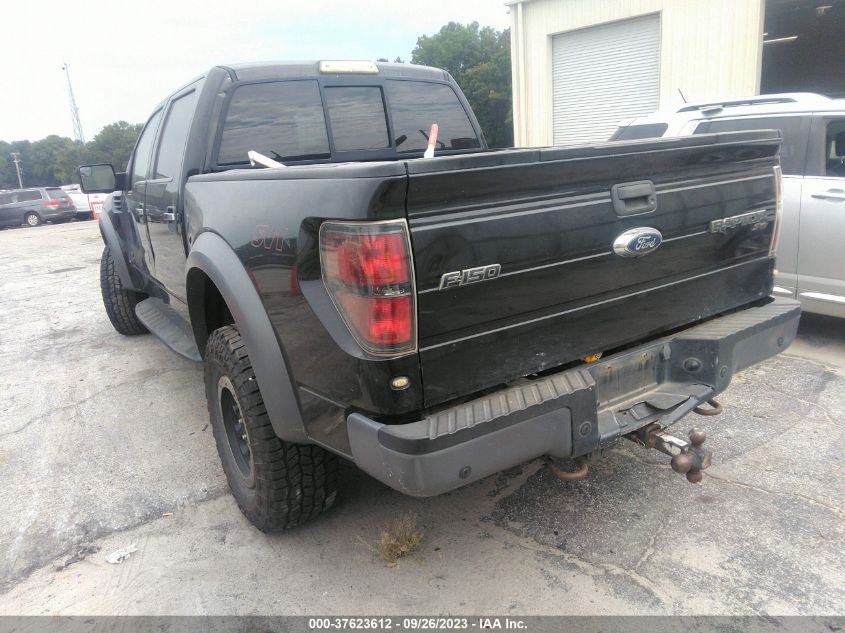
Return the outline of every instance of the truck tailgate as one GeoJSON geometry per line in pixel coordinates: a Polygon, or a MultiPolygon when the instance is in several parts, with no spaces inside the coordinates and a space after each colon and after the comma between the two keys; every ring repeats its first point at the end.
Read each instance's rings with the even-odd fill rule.
{"type": "Polygon", "coordinates": [[[751,303],[770,294],[773,263],[769,248],[774,227],[775,176],[781,137],[776,131],[757,131],[577,147],[506,151],[407,162],[409,176],[407,206],[418,294],[419,348],[427,407],[636,341],[751,303]],[[612,245],[624,231],[655,228],[663,235],[660,246],[642,257],[619,256],[612,245]],[[718,228],[712,221],[760,211],[718,228]],[[613,201],[614,185],[621,185],[624,200],[613,201]],[[459,271],[488,266],[487,273],[463,274],[459,271]],[[446,286],[441,290],[442,275],[454,272],[446,286]]]}

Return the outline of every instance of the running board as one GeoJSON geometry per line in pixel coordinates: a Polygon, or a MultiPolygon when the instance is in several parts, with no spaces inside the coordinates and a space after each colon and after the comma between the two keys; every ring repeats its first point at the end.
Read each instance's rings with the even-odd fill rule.
{"type": "Polygon", "coordinates": [[[139,320],[146,326],[148,330],[179,355],[194,362],[202,362],[190,325],[170,306],[157,298],[149,298],[138,303],[135,308],[135,312],[139,320]]]}

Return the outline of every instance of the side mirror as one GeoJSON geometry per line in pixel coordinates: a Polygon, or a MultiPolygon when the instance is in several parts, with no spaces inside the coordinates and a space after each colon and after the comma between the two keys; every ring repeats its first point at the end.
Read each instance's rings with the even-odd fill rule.
{"type": "Polygon", "coordinates": [[[80,166],[78,170],[81,189],[85,193],[111,193],[122,186],[122,179],[118,178],[111,164],[95,164],[80,166]]]}

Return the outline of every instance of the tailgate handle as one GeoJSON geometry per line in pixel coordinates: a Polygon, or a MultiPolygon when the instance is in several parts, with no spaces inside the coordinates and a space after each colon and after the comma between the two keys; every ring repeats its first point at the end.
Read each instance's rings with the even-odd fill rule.
{"type": "Polygon", "coordinates": [[[614,210],[618,216],[626,216],[647,213],[655,211],[657,207],[657,200],[653,181],[646,180],[612,185],[611,194],[614,210]]]}

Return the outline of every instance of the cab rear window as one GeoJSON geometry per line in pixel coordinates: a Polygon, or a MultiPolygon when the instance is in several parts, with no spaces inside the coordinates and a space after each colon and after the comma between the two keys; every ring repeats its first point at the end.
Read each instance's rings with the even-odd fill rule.
{"type": "Polygon", "coordinates": [[[386,80],[373,85],[324,86],[322,92],[316,80],[301,79],[239,85],[233,92],[225,118],[218,149],[216,164],[225,168],[249,164],[247,153],[252,149],[280,162],[330,160],[332,150],[341,161],[359,158],[355,153],[366,152],[360,158],[391,158],[398,154],[425,151],[431,124],[439,124],[437,150],[469,150],[481,148],[481,143],[457,94],[448,84],[408,80],[386,80]],[[394,127],[391,135],[389,119],[394,127]]]}
{"type": "Polygon", "coordinates": [[[234,165],[248,163],[247,151],[254,150],[277,161],[293,160],[311,160],[329,157],[328,135],[318,85],[315,80],[300,80],[241,85],[233,93],[225,121],[217,159],[218,165],[234,165]]]}
{"type": "Polygon", "coordinates": [[[439,128],[437,149],[471,149],[480,147],[480,142],[470,122],[466,112],[453,89],[445,84],[414,81],[389,80],[385,82],[389,107],[392,115],[396,148],[399,153],[404,153],[425,150],[428,143],[428,134],[432,124],[437,123],[439,128]]]}
{"type": "Polygon", "coordinates": [[[381,88],[377,86],[367,86],[363,87],[346,86],[342,87],[327,87],[325,91],[334,147],[337,152],[388,148],[389,144],[386,118],[381,88]]]}

